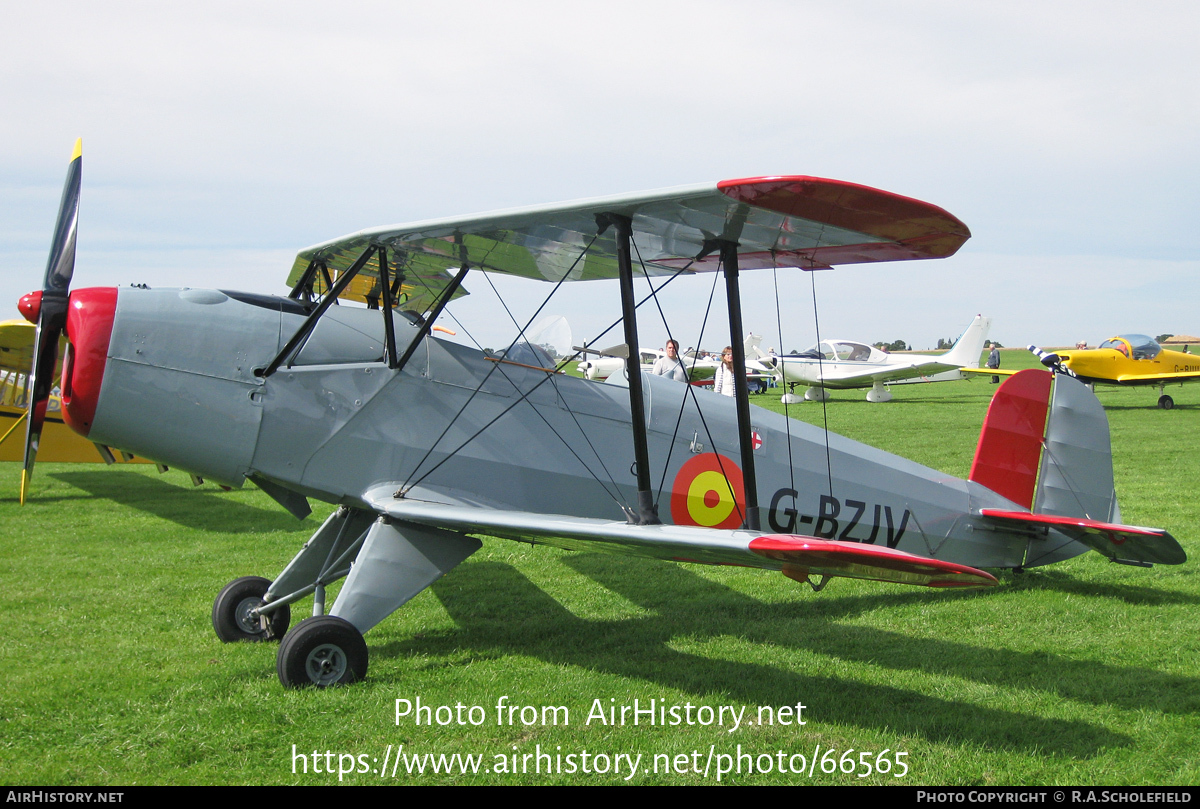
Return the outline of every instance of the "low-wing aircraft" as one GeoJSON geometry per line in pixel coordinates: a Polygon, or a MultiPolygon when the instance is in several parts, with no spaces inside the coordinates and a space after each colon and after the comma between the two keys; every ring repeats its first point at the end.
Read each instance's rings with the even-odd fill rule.
{"type": "Polygon", "coordinates": [[[1132,386],[1153,386],[1158,388],[1160,394],[1157,404],[1161,409],[1173,409],[1174,399],[1165,393],[1165,386],[1170,384],[1200,381],[1200,356],[1162,348],[1152,337],[1138,334],[1125,334],[1107,339],[1096,349],[1072,350],[1056,353],[1048,353],[1030,345],[1029,350],[1039,356],[1044,364],[1051,368],[1060,367],[1087,383],[1132,386]]]}
{"type": "MultiPolygon", "coordinates": [[[[829,398],[828,389],[870,388],[866,396],[868,402],[886,402],[892,400],[892,393],[886,389],[885,383],[901,381],[943,381],[962,378],[959,368],[977,366],[991,322],[990,318],[977,315],[951,350],[939,355],[917,354],[890,354],[865,343],[838,339],[823,340],[802,353],[778,357],[778,365],[783,380],[791,388],[798,384],[809,384],[803,398],[810,401],[823,401],[829,398]]],[[[800,400],[790,392],[783,398],[786,403],[794,403],[800,400]]]]}
{"type": "Polygon", "coordinates": [[[310,496],[339,506],[273,580],[249,575],[230,582],[214,600],[212,623],[222,641],[281,639],[275,666],[284,685],[333,685],[364,677],[369,657],[363,634],[478,549],[481,535],[675,561],[766,568],[818,589],[837,576],[941,587],[993,585],[997,579],[981,569],[1043,565],[1095,549],[1112,560],[1139,565],[1183,562],[1183,549],[1166,531],[1119,525],[1104,412],[1085,386],[1035,369],[1006,381],[991,404],[969,480],[962,480],[750,405],[744,386],[730,399],[639,372],[634,275],[670,281],[690,273],[723,272],[735,363],[743,363],[739,272],[778,265],[812,269],[838,264],[945,257],[970,237],[966,225],[936,206],[863,186],[803,176],[749,178],[366,230],[302,250],[293,266],[289,297],[200,289],[94,288],[71,291],[80,157],[76,148],[43,289],[22,299],[22,311],[40,325],[34,396],[48,394],[41,382],[63,328],[70,341],[62,383],[65,421],[91,438],[237,486],[250,479],[295,516],[307,515],[310,496]],[[564,375],[434,337],[430,328],[469,272],[501,272],[554,282],[614,279],[629,356],[628,389],[564,375]],[[290,628],[290,607],[312,595],[313,616],[290,628]],[[336,601],[326,613],[325,588],[345,576],[336,601]],[[333,303],[375,299],[375,309],[333,303]]]}

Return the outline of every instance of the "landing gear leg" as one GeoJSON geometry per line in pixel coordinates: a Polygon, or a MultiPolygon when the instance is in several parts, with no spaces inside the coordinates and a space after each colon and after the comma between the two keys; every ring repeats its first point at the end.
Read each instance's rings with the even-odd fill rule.
{"type": "Polygon", "coordinates": [[[299,588],[283,601],[314,593],[315,616],[304,621],[286,635],[277,655],[277,672],[282,685],[289,687],[315,686],[322,687],[351,683],[366,676],[368,651],[362,635],[481,547],[479,540],[449,531],[393,522],[390,518],[339,509],[277,580],[299,588]],[[328,615],[324,615],[324,585],[343,577],[347,577],[328,615]]]}

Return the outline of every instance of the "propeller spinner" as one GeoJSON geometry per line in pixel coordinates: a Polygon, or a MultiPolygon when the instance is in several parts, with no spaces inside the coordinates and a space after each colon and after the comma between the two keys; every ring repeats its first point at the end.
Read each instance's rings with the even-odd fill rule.
{"type": "Polygon", "coordinates": [[[69,166],[41,291],[24,296],[18,305],[25,317],[36,324],[34,355],[30,384],[31,392],[19,502],[24,503],[35,460],[56,366],[58,343],[66,322],[69,291],[74,269],[81,179],[82,141],[77,139],[69,166]]]}

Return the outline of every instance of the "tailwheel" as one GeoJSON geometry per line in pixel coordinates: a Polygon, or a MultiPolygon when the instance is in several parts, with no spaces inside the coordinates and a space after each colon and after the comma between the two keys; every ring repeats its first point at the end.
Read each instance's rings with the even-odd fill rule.
{"type": "Polygon", "coordinates": [[[290,623],[290,608],[285,605],[274,610],[264,617],[255,612],[263,603],[271,582],[263,577],[242,577],[228,584],[218,595],[213,605],[212,620],[217,636],[224,642],[250,641],[254,642],[277,639],[283,636],[290,623]]]}
{"type": "Polygon", "coordinates": [[[1173,409],[1174,405],[1172,397],[1164,394],[1159,397],[1158,402],[1158,407],[1167,410],[1173,409]]]}
{"type": "Polygon", "coordinates": [[[365,677],[368,663],[368,651],[362,635],[354,626],[344,619],[332,616],[318,616],[304,620],[286,635],[277,655],[277,673],[282,684],[287,687],[325,687],[352,683],[365,677]]]}

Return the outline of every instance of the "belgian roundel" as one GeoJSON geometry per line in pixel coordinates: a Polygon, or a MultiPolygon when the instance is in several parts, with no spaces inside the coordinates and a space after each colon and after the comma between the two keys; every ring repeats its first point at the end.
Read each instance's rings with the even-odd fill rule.
{"type": "Polygon", "coordinates": [[[705,453],[689,459],[674,478],[671,495],[671,514],[674,524],[719,528],[738,528],[742,523],[745,510],[743,477],[740,469],[730,458],[714,453],[705,453]]]}

